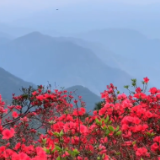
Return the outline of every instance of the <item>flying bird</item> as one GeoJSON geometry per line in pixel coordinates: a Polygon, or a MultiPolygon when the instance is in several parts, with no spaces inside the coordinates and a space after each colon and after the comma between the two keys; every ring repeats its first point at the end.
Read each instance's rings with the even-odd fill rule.
{"type": "Polygon", "coordinates": [[[55,9],[58,10],[60,9],[55,9]]]}

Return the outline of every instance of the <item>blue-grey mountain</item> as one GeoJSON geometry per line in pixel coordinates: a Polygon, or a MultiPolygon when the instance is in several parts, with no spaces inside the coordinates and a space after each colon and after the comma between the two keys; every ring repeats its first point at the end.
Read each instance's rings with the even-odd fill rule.
{"type": "Polygon", "coordinates": [[[56,83],[62,87],[69,87],[75,85],[81,85],[85,86],[98,94],[105,89],[107,84],[113,83],[122,89],[124,84],[130,83],[131,76],[122,70],[121,69],[113,68],[108,66],[96,56],[94,52],[90,49],[81,46],[66,40],[54,38],[49,36],[43,35],[37,32],[34,32],[18,38],[0,47],[0,65],[15,75],[27,81],[30,81],[36,84],[45,84],[49,82],[53,85],[56,83]]]}

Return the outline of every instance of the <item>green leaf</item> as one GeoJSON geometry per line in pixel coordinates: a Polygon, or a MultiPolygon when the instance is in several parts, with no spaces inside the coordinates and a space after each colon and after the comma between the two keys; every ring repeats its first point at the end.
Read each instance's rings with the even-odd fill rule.
{"type": "Polygon", "coordinates": [[[54,124],[54,121],[49,121],[49,124],[54,124]]]}
{"type": "Polygon", "coordinates": [[[114,128],[112,126],[108,126],[108,127],[110,131],[114,131],[114,128]]]}
{"type": "Polygon", "coordinates": [[[53,149],[51,152],[52,155],[54,153],[56,149],[53,149]]]}
{"type": "Polygon", "coordinates": [[[96,117],[95,121],[96,119],[96,123],[99,123],[99,121],[96,117]]]}
{"type": "Polygon", "coordinates": [[[135,145],[136,143],[136,141],[135,141],[131,144],[135,145]]]}
{"type": "Polygon", "coordinates": [[[57,132],[53,132],[54,135],[58,137],[59,137],[59,133],[57,132]]]}
{"type": "Polygon", "coordinates": [[[125,86],[123,87],[127,89],[129,88],[129,85],[127,85],[125,86]]]}
{"type": "Polygon", "coordinates": [[[59,146],[55,146],[55,149],[58,151],[62,151],[62,150],[59,146]]]}
{"type": "Polygon", "coordinates": [[[101,128],[104,130],[106,130],[107,127],[105,126],[101,128]]]}
{"type": "Polygon", "coordinates": [[[76,149],[73,150],[74,156],[77,156],[79,153],[80,152],[76,149]]]}
{"type": "Polygon", "coordinates": [[[70,112],[68,111],[63,112],[66,114],[67,114],[70,112]]]}
{"type": "Polygon", "coordinates": [[[99,125],[102,123],[96,118],[95,121],[96,119],[96,124],[99,125]]]}
{"type": "Polygon", "coordinates": [[[117,132],[118,131],[120,127],[118,125],[117,128],[116,127],[115,132],[117,132]]]}
{"type": "Polygon", "coordinates": [[[109,124],[113,123],[111,122],[113,121],[109,121],[109,124]]]}
{"type": "Polygon", "coordinates": [[[109,118],[108,114],[105,120],[105,122],[107,125],[109,118]]]}
{"type": "Polygon", "coordinates": [[[64,132],[63,134],[63,130],[62,129],[59,135],[61,136],[59,137],[63,136],[64,132]]]}
{"type": "Polygon", "coordinates": [[[146,133],[149,137],[151,134],[150,132],[146,132],[146,133]]]}
{"type": "Polygon", "coordinates": [[[131,79],[132,82],[136,82],[138,80],[134,79],[131,79]]]}
{"type": "Polygon", "coordinates": [[[61,160],[60,156],[55,159],[57,160],[61,160]]]}
{"type": "Polygon", "coordinates": [[[132,86],[136,86],[136,81],[138,80],[134,79],[131,79],[132,83],[132,86]]]}
{"type": "Polygon", "coordinates": [[[114,154],[119,155],[121,154],[121,152],[117,152],[114,154]]]}
{"type": "Polygon", "coordinates": [[[42,139],[42,142],[45,146],[46,142],[46,139],[42,139]]]}
{"type": "Polygon", "coordinates": [[[133,81],[132,86],[136,86],[136,83],[134,82],[133,81]]]}
{"type": "Polygon", "coordinates": [[[110,130],[109,132],[108,128],[105,134],[108,136],[110,134],[110,130]]]}
{"type": "Polygon", "coordinates": [[[154,136],[155,134],[156,133],[151,133],[151,136],[154,136]]]}
{"type": "Polygon", "coordinates": [[[152,137],[156,134],[154,133],[146,132],[146,134],[150,137],[152,137]]]}
{"type": "Polygon", "coordinates": [[[69,150],[68,150],[67,151],[70,155],[74,155],[72,154],[73,152],[69,150]]]}
{"type": "Polygon", "coordinates": [[[100,160],[100,157],[97,157],[97,160],[100,160]]]}
{"type": "Polygon", "coordinates": [[[46,153],[49,154],[50,154],[50,150],[51,149],[43,148],[46,153]]]}
{"type": "Polygon", "coordinates": [[[101,118],[101,121],[104,121],[104,118],[101,118]]]}
{"type": "Polygon", "coordinates": [[[118,131],[115,135],[119,136],[120,135],[123,133],[120,131],[118,131]]]}

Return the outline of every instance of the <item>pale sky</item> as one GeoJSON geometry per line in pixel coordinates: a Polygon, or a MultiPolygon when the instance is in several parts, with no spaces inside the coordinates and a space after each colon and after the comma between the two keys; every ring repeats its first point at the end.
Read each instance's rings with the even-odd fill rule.
{"type": "Polygon", "coordinates": [[[77,3],[83,3],[88,2],[92,3],[96,2],[100,3],[105,2],[120,2],[130,4],[139,4],[143,5],[155,3],[160,2],[160,0],[0,0],[0,9],[9,8],[13,8],[11,9],[22,7],[24,9],[37,10],[39,10],[54,6],[60,6],[72,4],[77,3]]]}
{"type": "Polygon", "coordinates": [[[160,0],[0,0],[0,22],[4,23],[7,22],[24,17],[28,16],[28,15],[33,13],[39,11],[51,8],[57,8],[61,9],[66,6],[71,6],[72,4],[74,8],[74,4],[78,5],[79,3],[85,5],[85,3],[86,3],[90,5],[95,4],[99,3],[97,4],[107,5],[107,3],[111,3],[116,4],[120,3],[124,4],[137,5],[145,5],[157,3],[160,3],[160,0]]]}
{"type": "Polygon", "coordinates": [[[56,7],[57,6],[61,6],[74,3],[77,2],[77,3],[82,1],[86,1],[84,0],[75,0],[77,1],[73,0],[0,0],[0,8],[4,9],[2,8],[6,7],[4,8],[16,8],[23,7],[25,9],[36,10],[43,9],[54,6],[56,7]]]}

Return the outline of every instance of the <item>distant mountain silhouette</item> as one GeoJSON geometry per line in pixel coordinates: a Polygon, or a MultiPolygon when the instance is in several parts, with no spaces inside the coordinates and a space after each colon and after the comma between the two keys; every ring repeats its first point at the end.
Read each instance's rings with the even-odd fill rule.
{"type": "Polygon", "coordinates": [[[98,96],[94,93],[92,92],[87,88],[80,85],[75,85],[77,86],[74,86],[64,89],[67,90],[68,92],[72,92],[72,97],[73,95],[74,99],[78,100],[78,96],[82,96],[82,100],[85,102],[87,111],[93,110],[95,106],[95,102],[96,103],[101,101],[100,95],[98,96]]]}
{"type": "MultiPolygon", "coordinates": [[[[86,40],[96,42],[98,42],[104,45],[109,48],[115,53],[119,54],[123,54],[125,56],[129,56],[134,57],[132,56],[139,54],[135,51],[137,51],[139,47],[140,50],[149,40],[146,36],[135,30],[122,28],[107,28],[109,29],[95,30],[79,34],[79,35],[76,36],[86,40]]],[[[140,54],[145,54],[146,53],[142,53],[140,54]]],[[[140,56],[142,55],[138,55],[140,56]]]]}
{"type": "Polygon", "coordinates": [[[150,39],[146,37],[146,36],[135,30],[122,28],[107,28],[109,29],[97,30],[96,30],[79,34],[77,37],[81,38],[84,40],[102,44],[101,51],[103,47],[104,53],[104,54],[97,54],[97,56],[105,61],[105,63],[108,63],[108,56],[107,52],[105,53],[105,50],[110,50],[115,54],[112,54],[112,56],[117,63],[119,63],[119,67],[123,70],[135,77],[141,79],[145,76],[147,76],[151,79],[151,83],[160,87],[159,83],[160,79],[157,75],[160,71],[160,65],[159,61],[160,55],[160,40],[158,39],[150,39]]]}
{"type": "Polygon", "coordinates": [[[30,81],[36,84],[46,84],[48,80],[50,84],[54,84],[55,82],[62,87],[68,87],[79,84],[80,85],[84,85],[88,88],[97,93],[104,90],[108,84],[113,83],[122,89],[125,84],[130,82],[131,76],[122,70],[114,68],[108,66],[96,56],[92,50],[81,46],[69,41],[62,41],[58,38],[54,38],[49,36],[44,35],[38,32],[34,32],[18,38],[0,47],[0,56],[2,57],[0,60],[0,65],[15,75],[22,78],[27,81],[30,81]],[[12,59],[12,61],[9,60],[12,59]]]}
{"type": "MultiPolygon", "coordinates": [[[[152,69],[150,65],[148,68],[145,65],[143,68],[143,63],[137,60],[139,60],[140,59],[135,59],[131,56],[125,56],[125,55],[112,52],[111,49],[104,44],[99,42],[94,42],[90,40],[90,41],[79,38],[71,37],[58,37],[59,41],[71,41],[71,42],[83,47],[87,48],[93,51],[96,55],[98,57],[107,65],[113,68],[117,68],[122,70],[128,73],[137,79],[137,84],[140,86],[142,86],[141,82],[145,76],[149,76],[151,80],[151,81],[148,85],[148,87],[153,87],[154,80],[153,78],[155,77],[149,75],[155,73],[151,71],[153,71],[156,69],[152,69]],[[143,69],[146,68],[146,69],[151,72],[142,73],[141,69],[145,70],[143,69]],[[134,61],[135,63],[133,63],[134,61]],[[136,67],[135,64],[136,63],[136,67]]],[[[156,40],[152,40],[152,42],[159,43],[160,41],[159,39],[154,39],[156,40]]],[[[143,36],[141,37],[144,37],[144,35],[138,32],[137,35],[139,34],[143,36]]],[[[137,32],[135,31],[134,31],[135,33],[137,32]]],[[[130,31],[132,31],[131,29],[130,31]]],[[[119,30],[120,32],[120,29],[119,30]]]]}
{"type": "Polygon", "coordinates": [[[10,100],[12,98],[12,94],[15,93],[17,95],[21,94],[20,88],[21,89],[23,87],[35,86],[34,84],[27,82],[26,82],[10,73],[2,68],[0,66],[0,93],[5,100],[10,100]]]}
{"type": "Polygon", "coordinates": [[[65,42],[69,41],[78,45],[89,49],[93,51],[96,55],[98,57],[109,66],[113,68],[119,68],[125,70],[126,68],[125,69],[121,63],[121,61],[119,61],[119,58],[123,59],[127,59],[128,58],[121,56],[123,55],[116,54],[113,52],[103,44],[102,44],[98,42],[87,41],[83,39],[72,37],[57,37],[56,39],[60,41],[60,42],[64,42],[65,40],[65,42]]]}

